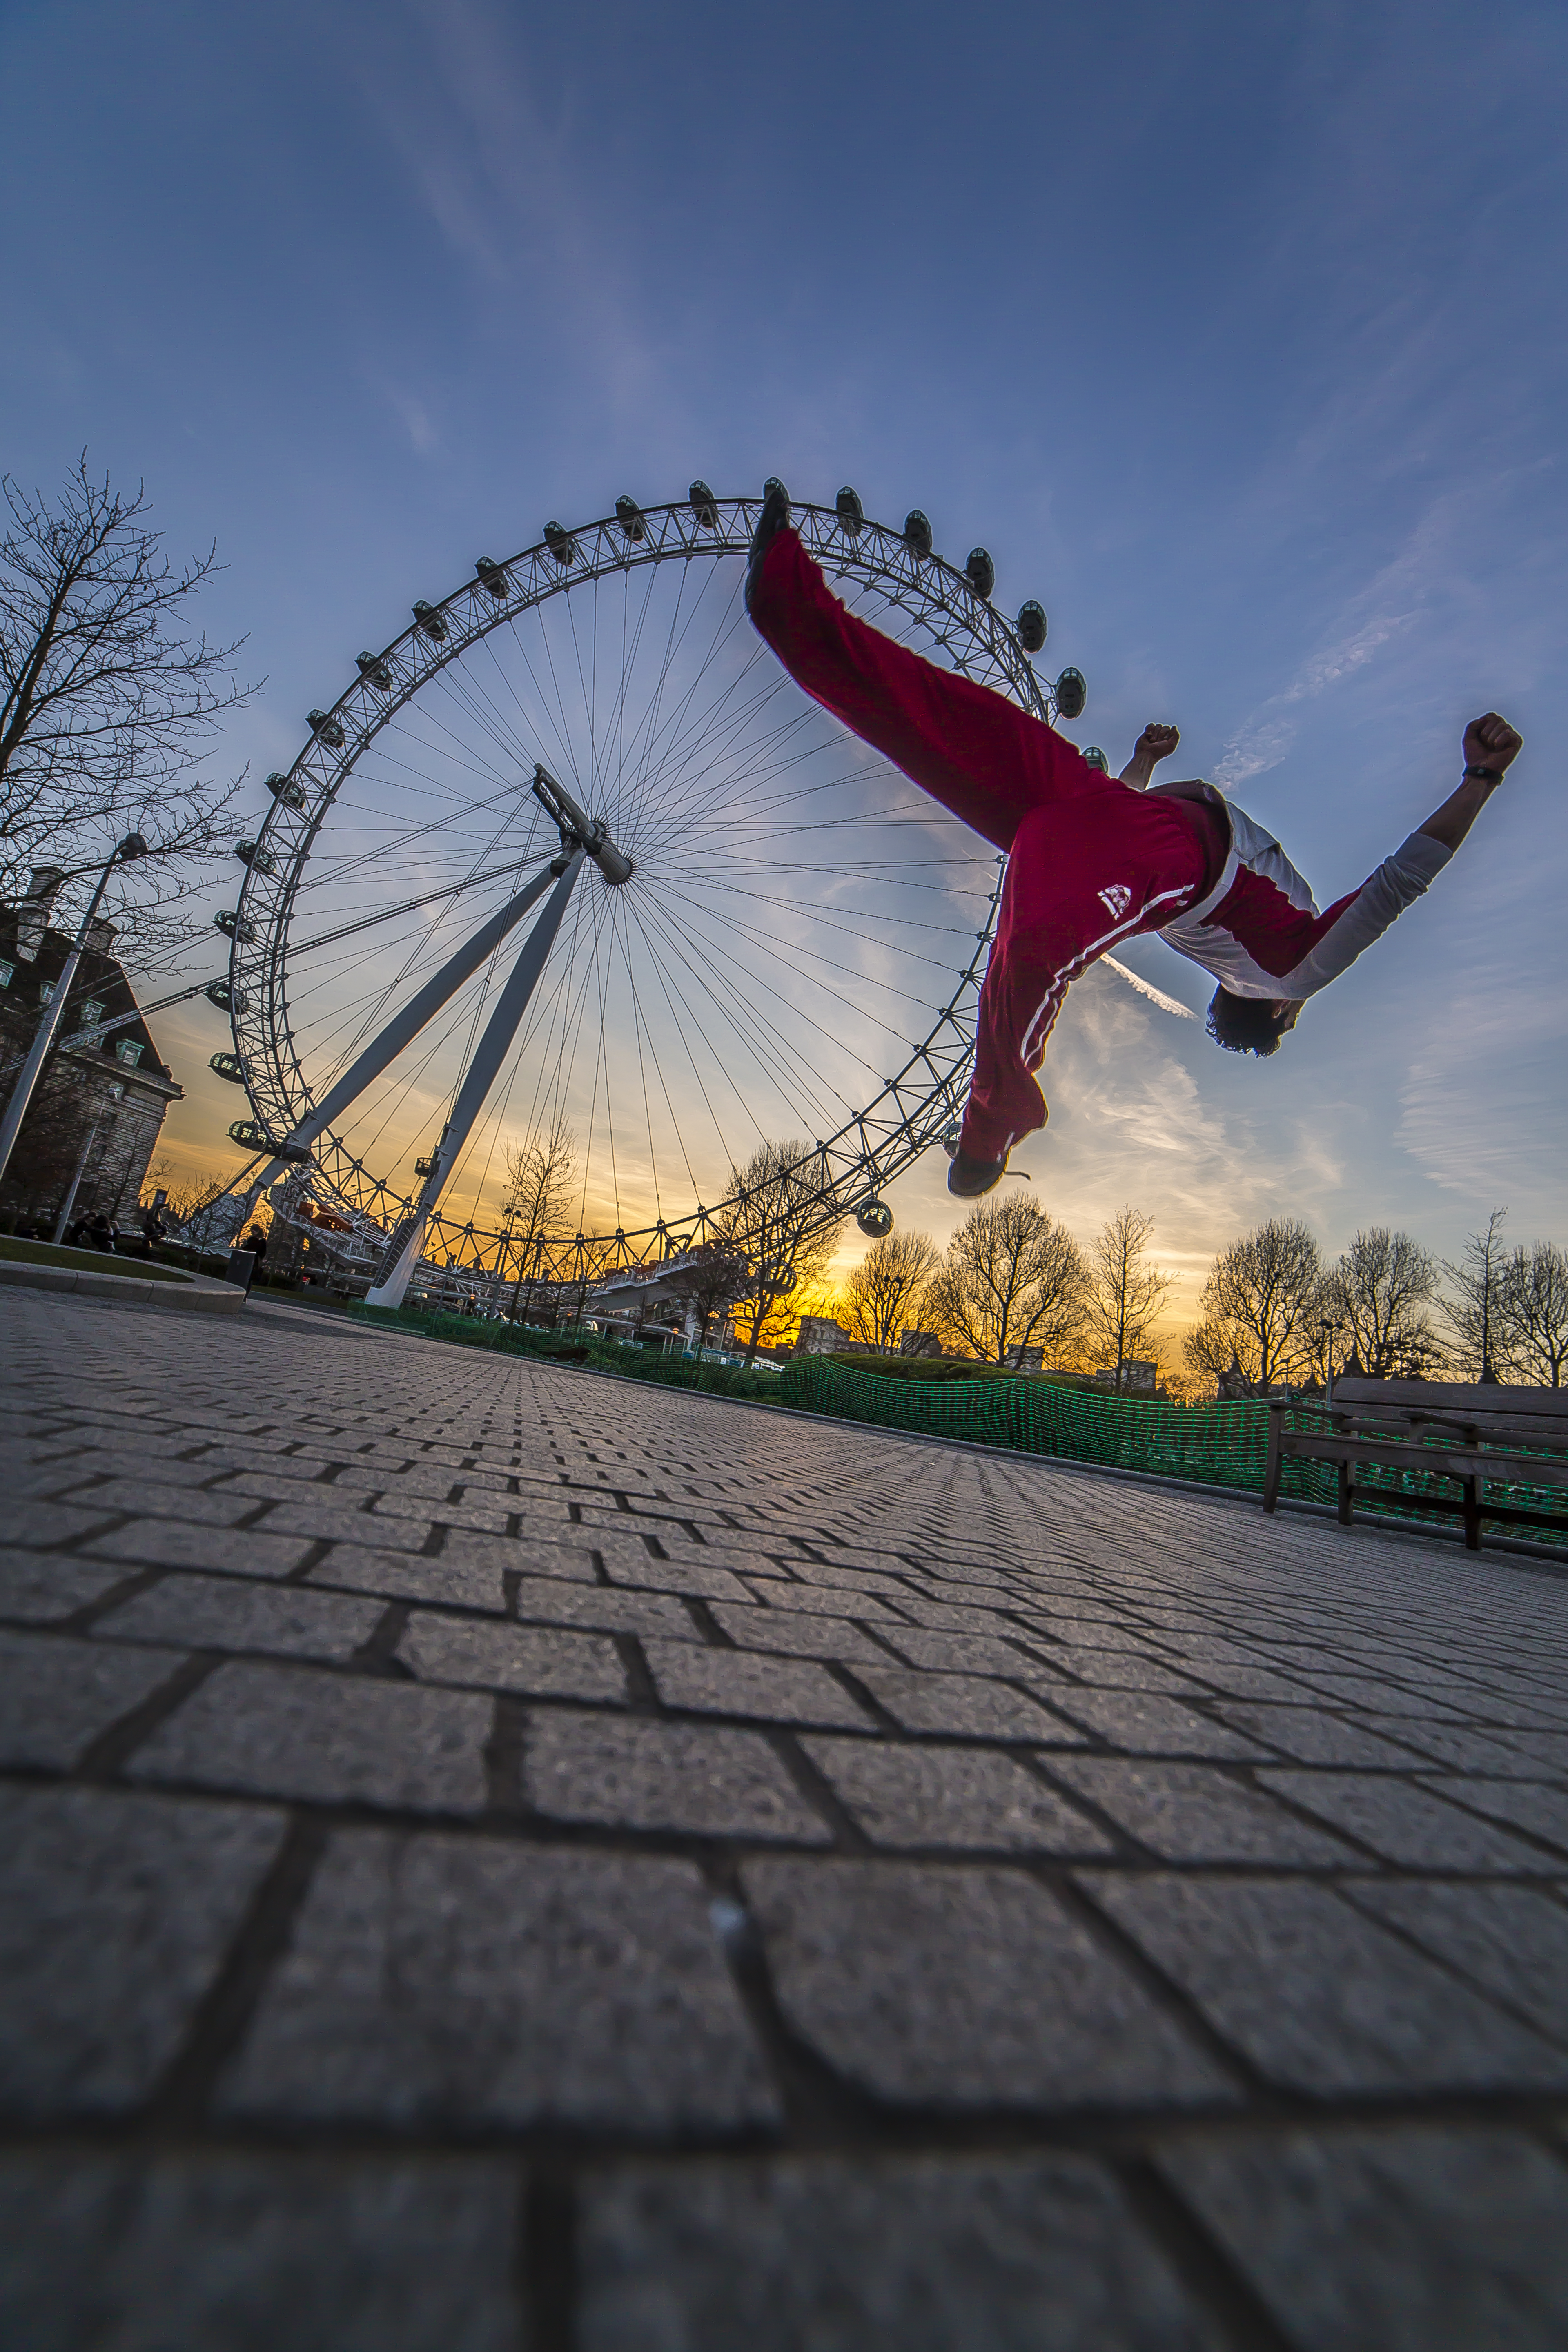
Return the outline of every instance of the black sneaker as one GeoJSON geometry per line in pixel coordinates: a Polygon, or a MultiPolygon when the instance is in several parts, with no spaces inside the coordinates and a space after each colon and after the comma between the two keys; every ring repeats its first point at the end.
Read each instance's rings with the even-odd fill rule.
{"type": "Polygon", "coordinates": [[[750,612],[754,585],[766,554],[780,531],[788,528],[791,520],[791,508],[787,489],[774,478],[767,488],[759,519],[752,536],[744,592],[746,606],[750,612]]]}
{"type": "Polygon", "coordinates": [[[1007,1171],[1009,1154],[1005,1152],[997,1161],[984,1161],[972,1157],[961,1149],[952,1156],[947,1181],[950,1193],[963,1199],[979,1198],[993,1190],[1007,1171]]]}

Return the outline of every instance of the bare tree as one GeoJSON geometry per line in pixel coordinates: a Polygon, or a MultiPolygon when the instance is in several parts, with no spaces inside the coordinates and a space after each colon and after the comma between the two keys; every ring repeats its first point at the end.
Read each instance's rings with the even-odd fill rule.
{"type": "Polygon", "coordinates": [[[1507,1262],[1504,1296],[1512,1368],[1540,1385],[1561,1389],[1568,1365],[1568,1255],[1552,1242],[1537,1241],[1527,1250],[1518,1246],[1507,1262]]]}
{"type": "Polygon", "coordinates": [[[1438,1292],[1438,1267],[1436,1259],[1408,1234],[1373,1227],[1358,1233],[1324,1279],[1323,1308],[1345,1328],[1358,1360],[1368,1373],[1385,1379],[1400,1370],[1415,1378],[1438,1352],[1438,1339],[1429,1309],[1438,1292]]]}
{"type": "Polygon", "coordinates": [[[1199,1297],[1200,1321],[1183,1344],[1193,1370],[1222,1379],[1234,1361],[1253,1389],[1263,1392],[1310,1361],[1321,1312],[1322,1268],[1319,1244],[1308,1227],[1299,1220],[1274,1219],[1231,1244],[1216,1256],[1199,1297]]]}
{"type": "Polygon", "coordinates": [[[543,1244],[551,1235],[560,1233],[570,1213],[570,1199],[578,1160],[574,1129],[557,1115],[547,1128],[524,1146],[508,1149],[502,1211],[519,1255],[509,1312],[514,1320],[518,1318],[520,1296],[526,1279],[529,1292],[521,1310],[526,1315],[541,1269],[543,1244]]]}
{"type": "Polygon", "coordinates": [[[198,772],[221,717],[241,706],[256,689],[235,683],[231,665],[239,645],[216,646],[188,632],[187,605],[217,569],[215,550],[179,567],[163,556],[142,488],[128,497],[89,478],[83,457],[53,502],[2,477],[5,535],[0,541],[0,893],[19,897],[29,867],[46,861],[70,880],[101,866],[115,837],[132,830],[145,837],[149,855],[120,871],[132,898],[114,913],[142,950],[168,946],[182,929],[171,909],[198,885],[199,870],[229,850],[236,828],[227,813],[242,779],[217,786],[198,772]]]}
{"type": "Polygon", "coordinates": [[[1444,1263],[1443,1271],[1452,1287],[1438,1302],[1455,1338],[1459,1368],[1471,1381],[1507,1380],[1516,1369],[1509,1311],[1509,1261],[1500,1237],[1507,1209],[1492,1211],[1485,1232],[1468,1236],[1458,1264],[1444,1263]]]}
{"type": "Polygon", "coordinates": [[[880,1353],[892,1353],[903,1326],[918,1317],[921,1300],[939,1264],[939,1253],[930,1235],[918,1232],[892,1233],[874,1241],[858,1265],[851,1271],[843,1286],[837,1309],[846,1328],[856,1339],[880,1353]]]}
{"type": "Polygon", "coordinates": [[[1002,1363],[1013,1349],[1038,1346],[1053,1360],[1075,1350],[1083,1328],[1088,1276],[1083,1258],[1070,1234],[1026,1193],[1013,1192],[999,1200],[979,1201],[952,1237],[928,1290],[924,1309],[942,1335],[984,1360],[1002,1363]]]}
{"type": "Polygon", "coordinates": [[[745,1255],[723,1243],[700,1244],[685,1254],[689,1262],[679,1274],[679,1304],[697,1318],[700,1345],[705,1342],[711,1319],[735,1305],[752,1285],[753,1270],[745,1255]]]}
{"type": "Polygon", "coordinates": [[[743,1166],[731,1169],[733,1201],[715,1237],[745,1258],[751,1269],[747,1288],[734,1302],[737,1324],[749,1325],[744,1360],[750,1365],[783,1301],[801,1285],[820,1279],[832,1259],[843,1217],[823,1213],[826,1171],[808,1142],[792,1139],[761,1144],[743,1166]]]}
{"type": "Polygon", "coordinates": [[[1142,1354],[1151,1345],[1155,1323],[1171,1286],[1170,1278],[1147,1263],[1147,1245],[1153,1220],[1124,1204],[1103,1226],[1088,1252],[1087,1325],[1089,1338],[1114,1370],[1118,1392],[1125,1384],[1124,1365],[1129,1359],[1142,1354]]]}

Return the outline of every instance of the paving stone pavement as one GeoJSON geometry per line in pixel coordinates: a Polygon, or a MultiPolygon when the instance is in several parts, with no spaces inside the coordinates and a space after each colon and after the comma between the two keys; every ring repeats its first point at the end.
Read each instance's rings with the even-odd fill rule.
{"type": "Polygon", "coordinates": [[[1568,1581],[1518,1560],[1008,1458],[456,1349],[266,1302],[219,1330],[143,1306],[0,1295],[0,2343],[19,2352],[1531,2352],[1568,2343],[1568,1581]]]}

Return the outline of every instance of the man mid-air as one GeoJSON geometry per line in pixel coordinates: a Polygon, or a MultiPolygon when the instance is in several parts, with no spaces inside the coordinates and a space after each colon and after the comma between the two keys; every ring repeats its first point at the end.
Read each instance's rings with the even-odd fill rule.
{"type": "Polygon", "coordinates": [[[1331,982],[1423,892],[1457,848],[1521,745],[1521,737],[1496,713],[1471,722],[1464,733],[1464,777],[1458,790],[1358,888],[1320,914],[1309,887],[1271,835],[1205,781],[1151,785],[1154,767],[1180,740],[1173,726],[1146,726],[1119,779],[1091,767],[1070,742],[1003,695],[926,661],[845,610],[791,528],[788,495],[776,485],[768,492],[752,542],[745,597],[755,627],[804,689],[951,812],[1009,856],[994,945],[979,1002],[973,1078],[948,1188],[965,1199],[988,1192],[1005,1171],[1011,1148],[1049,1115],[1035,1076],[1071,980],[1130,937],[1152,929],[1216,978],[1207,1032],[1226,1049],[1273,1055],[1308,999],[1331,982]]]}

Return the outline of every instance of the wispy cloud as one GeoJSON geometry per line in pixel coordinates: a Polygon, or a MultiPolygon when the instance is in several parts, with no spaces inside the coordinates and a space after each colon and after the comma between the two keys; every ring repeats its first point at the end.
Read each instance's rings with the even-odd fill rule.
{"type": "Polygon", "coordinates": [[[1355,622],[1303,663],[1289,685],[1258,709],[1230,740],[1215,772],[1215,782],[1233,787],[1281,763],[1293,745],[1300,724],[1296,708],[1322,695],[1370,664],[1380,650],[1415,620],[1416,613],[1379,611],[1355,622]]]}

